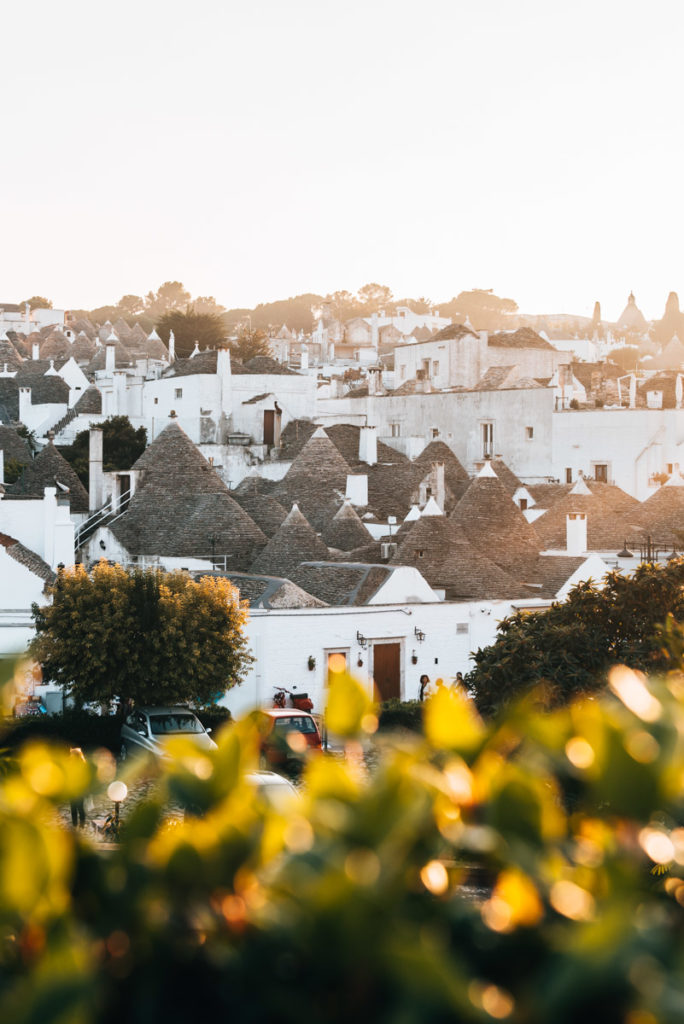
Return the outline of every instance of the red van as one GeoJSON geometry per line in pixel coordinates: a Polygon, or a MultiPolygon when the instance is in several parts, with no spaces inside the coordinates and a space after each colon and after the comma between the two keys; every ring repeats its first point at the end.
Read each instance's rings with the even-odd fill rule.
{"type": "Polygon", "coordinates": [[[311,749],[321,749],[322,743],[321,736],[315,719],[311,714],[294,709],[269,708],[263,710],[264,721],[261,742],[261,757],[271,766],[286,765],[291,762],[300,762],[311,749]]]}

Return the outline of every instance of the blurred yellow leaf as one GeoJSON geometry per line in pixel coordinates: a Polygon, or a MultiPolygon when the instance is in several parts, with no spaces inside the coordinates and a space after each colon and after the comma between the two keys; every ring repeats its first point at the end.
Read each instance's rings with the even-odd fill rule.
{"type": "Polygon", "coordinates": [[[331,673],[327,706],[326,711],[326,721],[329,731],[341,737],[352,737],[358,735],[363,729],[363,720],[372,713],[372,703],[361,684],[346,673],[331,673]]]}
{"type": "Polygon", "coordinates": [[[425,712],[425,734],[430,743],[438,749],[455,749],[470,750],[477,746],[484,736],[484,727],[471,701],[459,689],[442,686],[437,688],[436,692],[428,699],[425,712]]]}

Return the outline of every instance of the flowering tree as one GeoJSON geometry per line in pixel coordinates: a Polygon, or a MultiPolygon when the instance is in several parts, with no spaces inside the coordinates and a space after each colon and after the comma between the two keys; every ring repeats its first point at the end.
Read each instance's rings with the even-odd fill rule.
{"type": "Polygon", "coordinates": [[[52,604],[32,607],[37,631],[30,652],[43,667],[44,677],[59,683],[77,704],[129,699],[139,703],[212,702],[242,680],[251,661],[244,632],[247,610],[236,589],[225,578],[205,577],[196,582],[185,574],[136,569],[132,573],[102,561],[88,573],[82,565],[60,571],[50,593],[52,604]]]}

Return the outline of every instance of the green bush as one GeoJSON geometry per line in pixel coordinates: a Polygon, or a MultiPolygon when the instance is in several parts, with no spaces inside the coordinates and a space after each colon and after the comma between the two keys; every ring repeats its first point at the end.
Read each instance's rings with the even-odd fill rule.
{"type": "Polygon", "coordinates": [[[117,753],[120,747],[120,734],[121,720],[113,716],[101,716],[84,711],[68,710],[64,714],[44,715],[17,719],[5,718],[0,726],[0,745],[15,749],[29,740],[42,740],[70,746],[78,746],[86,750],[93,750],[102,747],[110,749],[113,753],[117,753]]]}
{"type": "Polygon", "coordinates": [[[380,732],[392,731],[398,729],[403,729],[422,734],[423,724],[423,703],[417,700],[403,701],[395,698],[381,703],[378,716],[378,728],[380,732]]]}
{"type": "Polygon", "coordinates": [[[359,741],[378,725],[361,690],[344,677],[331,682],[328,714],[331,731],[347,737],[346,759],[319,753],[308,762],[300,797],[288,808],[272,808],[259,798],[244,772],[257,766],[258,736],[253,719],[221,732],[217,751],[199,756],[191,744],[181,744],[146,799],[124,805],[120,845],[104,854],[82,835],[58,826],[55,812],[84,792],[101,793],[111,780],[111,758],[85,765],[59,752],[27,745],[0,783],[0,1019],[15,1024],[120,1024],[187,1024],[188,1020],[345,1024],[352,1020],[392,1024],[509,1021],[513,1024],[574,1024],[582,1020],[613,1024],[680,1024],[684,985],[684,681],[678,673],[648,686],[642,674],[626,669],[612,673],[609,691],[580,703],[542,714],[530,698],[484,724],[459,691],[442,687],[424,706],[424,734],[383,740],[383,753],[373,774],[364,774],[359,741]],[[493,884],[475,898],[463,890],[463,863],[486,864],[493,884]],[[165,816],[170,804],[198,807],[201,816],[172,824],[165,816]],[[570,783],[574,788],[573,810],[567,812],[559,795],[570,783]]]}

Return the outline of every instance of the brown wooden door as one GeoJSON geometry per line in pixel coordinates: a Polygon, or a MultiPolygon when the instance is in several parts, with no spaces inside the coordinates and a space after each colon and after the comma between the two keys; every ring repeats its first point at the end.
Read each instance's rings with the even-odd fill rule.
{"type": "Polygon", "coordinates": [[[400,643],[373,643],[373,673],[377,699],[382,701],[400,697],[400,643]]]}
{"type": "Polygon", "coordinates": [[[275,422],[275,410],[264,410],[264,444],[270,446],[274,446],[275,422]]]}

